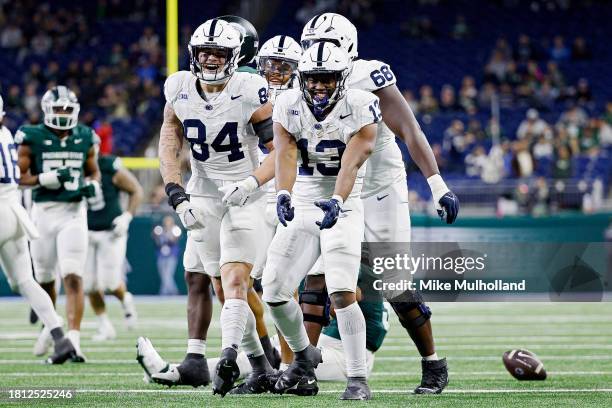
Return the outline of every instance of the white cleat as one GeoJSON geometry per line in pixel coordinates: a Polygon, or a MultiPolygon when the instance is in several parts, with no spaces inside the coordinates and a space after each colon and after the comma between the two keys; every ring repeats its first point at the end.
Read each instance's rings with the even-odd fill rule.
{"type": "Polygon", "coordinates": [[[33,350],[34,355],[40,357],[46,355],[50,350],[53,345],[53,340],[49,330],[45,325],[39,335],[34,345],[33,350]]]}
{"type": "Polygon", "coordinates": [[[138,320],[136,309],[134,303],[133,296],[130,292],[126,292],[124,296],[123,305],[124,314],[125,318],[125,323],[128,330],[132,330],[136,328],[137,322],[137,318],[138,320]]]}
{"type": "Polygon", "coordinates": [[[179,364],[172,364],[167,366],[168,368],[160,372],[151,375],[151,381],[148,382],[153,382],[159,384],[169,386],[169,387],[178,385],[182,385],[181,380],[180,374],[177,368],[179,364]]]}
{"type": "Polygon", "coordinates": [[[75,348],[76,354],[71,360],[72,362],[79,363],[83,363],[87,361],[86,357],[82,352],[80,348],[80,332],[75,330],[70,330],[66,333],[66,337],[69,338],[75,348]]]}
{"type": "Polygon", "coordinates": [[[152,383],[152,375],[169,371],[169,364],[165,361],[162,358],[155,349],[149,339],[145,337],[139,337],[137,340],[137,360],[138,362],[145,372],[143,380],[147,383],[152,383]]]}
{"type": "Polygon", "coordinates": [[[106,341],[115,339],[117,335],[115,330],[112,324],[108,320],[108,322],[103,323],[98,327],[98,331],[92,336],[92,340],[97,341],[106,341]]]}

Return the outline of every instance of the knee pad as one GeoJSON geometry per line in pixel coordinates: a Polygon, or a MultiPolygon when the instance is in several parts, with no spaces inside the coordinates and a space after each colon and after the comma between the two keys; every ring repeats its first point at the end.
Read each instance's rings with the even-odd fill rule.
{"type": "Polygon", "coordinates": [[[398,317],[401,325],[408,330],[417,329],[426,323],[431,317],[432,313],[429,307],[422,302],[390,302],[391,305],[398,317]],[[406,315],[416,309],[421,313],[416,317],[408,318],[406,315]]]}
{"type": "Polygon", "coordinates": [[[302,308],[304,321],[307,321],[317,323],[324,327],[330,324],[330,300],[326,288],[321,289],[323,290],[304,290],[299,295],[299,303],[302,308]],[[303,304],[306,304],[323,307],[322,315],[316,315],[304,312],[303,304]]]}

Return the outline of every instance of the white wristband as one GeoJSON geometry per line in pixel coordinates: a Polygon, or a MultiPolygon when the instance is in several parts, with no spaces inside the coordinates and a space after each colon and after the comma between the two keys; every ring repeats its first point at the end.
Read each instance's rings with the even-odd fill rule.
{"type": "Polygon", "coordinates": [[[287,195],[291,197],[291,193],[289,191],[285,190],[278,190],[276,194],[277,198],[282,195],[287,195]]]}
{"type": "Polygon", "coordinates": [[[440,175],[441,174],[435,174],[426,179],[431,190],[434,203],[438,203],[438,202],[446,193],[450,191],[446,184],[440,175]]]}
{"type": "Polygon", "coordinates": [[[56,171],[51,171],[47,172],[38,174],[38,181],[41,186],[51,189],[57,189],[61,187],[61,183],[59,181],[58,176],[56,171]]]}
{"type": "Polygon", "coordinates": [[[336,194],[335,193],[332,197],[332,199],[334,199],[338,201],[341,207],[344,203],[344,201],[343,199],[340,195],[336,194]]]}

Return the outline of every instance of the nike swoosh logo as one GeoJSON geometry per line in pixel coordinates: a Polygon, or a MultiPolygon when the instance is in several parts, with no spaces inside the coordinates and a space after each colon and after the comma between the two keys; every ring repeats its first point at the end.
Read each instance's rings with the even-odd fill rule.
{"type": "Polygon", "coordinates": [[[80,139],[78,139],[73,142],[76,144],[82,143],[80,142],[83,140],[80,139]]]}
{"type": "Polygon", "coordinates": [[[388,194],[385,195],[381,197],[378,196],[376,197],[378,201],[380,201],[387,197],[388,196],[390,195],[388,194]]]}
{"type": "Polygon", "coordinates": [[[519,352],[518,351],[517,356],[522,357],[532,358],[532,356],[528,354],[525,354],[521,352],[519,352]]]}
{"type": "Polygon", "coordinates": [[[234,95],[230,96],[231,100],[234,100],[239,98],[243,95],[233,96],[234,95]]]}
{"type": "Polygon", "coordinates": [[[307,381],[307,384],[310,385],[314,383],[315,383],[316,380],[315,379],[311,379],[307,381]]]}
{"type": "Polygon", "coordinates": [[[350,113],[344,116],[340,115],[340,118],[341,120],[346,118],[352,115],[352,113],[350,113]]]}

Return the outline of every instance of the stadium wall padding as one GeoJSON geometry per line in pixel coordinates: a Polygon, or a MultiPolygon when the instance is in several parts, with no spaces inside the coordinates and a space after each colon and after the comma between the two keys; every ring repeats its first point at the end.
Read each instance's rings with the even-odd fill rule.
{"type": "MultiPolygon", "coordinates": [[[[449,227],[436,218],[417,214],[411,217],[414,241],[431,241],[488,242],[493,241],[544,242],[605,242],[605,232],[612,221],[612,213],[586,215],[572,213],[543,218],[519,217],[496,218],[490,217],[463,217],[458,219],[456,225],[449,227]]],[[[161,216],[135,217],[131,224],[127,252],[129,271],[127,275],[129,289],[133,294],[144,295],[154,295],[159,292],[160,280],[157,270],[155,245],[151,233],[155,225],[159,224],[161,216]]],[[[181,258],[174,276],[181,293],[186,294],[181,258]]],[[[7,296],[11,293],[5,277],[0,275],[0,296],[7,296]]],[[[186,234],[181,236],[181,249],[185,246],[186,234]]]]}

